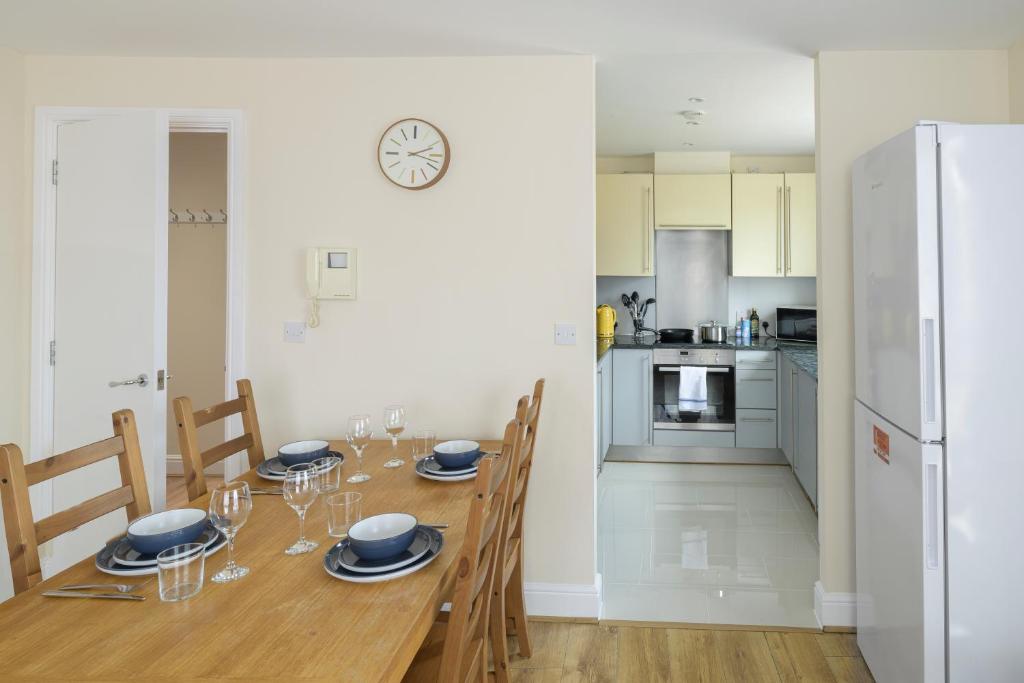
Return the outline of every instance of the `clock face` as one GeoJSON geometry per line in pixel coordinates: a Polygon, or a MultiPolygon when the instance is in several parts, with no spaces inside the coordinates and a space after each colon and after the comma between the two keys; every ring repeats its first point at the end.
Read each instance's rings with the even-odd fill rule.
{"type": "Polygon", "coordinates": [[[391,125],[381,138],[378,148],[378,158],[380,167],[385,176],[395,184],[407,189],[418,190],[430,187],[438,182],[445,174],[448,168],[450,151],[447,139],[441,131],[431,124],[420,119],[409,118],[399,121],[391,125]]]}

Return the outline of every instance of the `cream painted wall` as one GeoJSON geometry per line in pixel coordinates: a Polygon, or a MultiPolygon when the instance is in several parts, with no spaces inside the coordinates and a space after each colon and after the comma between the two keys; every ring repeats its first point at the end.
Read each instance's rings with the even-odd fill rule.
{"type": "MultiPolygon", "coordinates": [[[[24,90],[24,59],[19,53],[0,47],[0,157],[3,161],[0,165],[0,316],[4,330],[0,337],[0,443],[13,442],[25,449],[27,442],[27,387],[29,298],[23,293],[27,290],[29,271],[25,256],[30,248],[31,239],[23,221],[25,124],[23,104],[24,90]]],[[[5,540],[0,540],[0,601],[14,595],[5,540]]]]}
{"type": "Polygon", "coordinates": [[[815,162],[814,155],[785,155],[765,156],[732,156],[731,161],[731,170],[735,173],[759,172],[764,173],[784,173],[815,172],[815,162]]]}
{"type": "Polygon", "coordinates": [[[596,169],[597,173],[654,173],[654,154],[648,155],[626,156],[610,156],[597,158],[596,169]]]}
{"type": "Polygon", "coordinates": [[[1010,109],[1011,121],[1015,123],[1024,123],[1024,35],[1009,49],[1008,55],[1009,65],[1010,109]]]}
{"type": "MultiPolygon", "coordinates": [[[[684,172],[667,169],[714,169],[714,173],[729,170],[740,173],[753,172],[775,173],[782,172],[814,172],[814,155],[788,155],[730,156],[727,170],[721,153],[704,153],[682,152],[679,153],[659,153],[661,165],[658,172],[684,172]],[[702,155],[695,160],[694,154],[702,155]]],[[[655,173],[655,154],[632,156],[606,156],[597,158],[597,173],[655,173]]]]}
{"type": "Polygon", "coordinates": [[[826,592],[853,592],[855,588],[852,438],[853,360],[850,165],[858,156],[923,119],[969,122],[1007,122],[1009,114],[1007,52],[994,51],[822,52],[816,60],[816,162],[818,186],[818,262],[817,297],[819,313],[819,520],[821,579],[826,592]]]}
{"type": "Polygon", "coordinates": [[[378,417],[386,403],[404,402],[412,428],[433,425],[442,436],[499,437],[518,396],[529,391],[538,376],[548,379],[527,515],[527,581],[592,585],[594,581],[593,358],[594,316],[594,64],[589,56],[557,57],[301,60],[27,57],[27,105],[71,105],[241,108],[247,116],[247,374],[252,378],[267,449],[293,438],[341,437],[347,415],[367,411],[378,417]],[[393,121],[414,114],[440,125],[451,142],[452,163],[446,178],[431,190],[413,193],[393,186],[378,171],[375,154],[380,133],[393,121]],[[322,303],[320,328],[308,330],[305,344],[283,344],[282,322],[305,320],[304,249],[315,245],[359,248],[359,300],[322,303]],[[580,345],[553,345],[554,322],[576,323],[580,345]]]}
{"type": "Polygon", "coordinates": [[[711,152],[658,152],[654,153],[655,172],[668,174],[677,173],[728,173],[730,169],[730,152],[709,151],[711,152]]]}
{"type": "MultiPolygon", "coordinates": [[[[227,273],[227,230],[225,225],[172,225],[168,226],[168,372],[174,375],[167,387],[167,454],[180,454],[173,403],[174,396],[190,396],[196,409],[203,408],[225,400],[224,370],[225,364],[227,273]]],[[[170,175],[169,206],[185,219],[185,208],[200,216],[202,208],[219,218],[218,210],[227,206],[227,134],[174,132],[170,136],[170,175]]],[[[216,422],[198,429],[200,448],[205,450],[224,440],[223,422],[216,422]]]]}

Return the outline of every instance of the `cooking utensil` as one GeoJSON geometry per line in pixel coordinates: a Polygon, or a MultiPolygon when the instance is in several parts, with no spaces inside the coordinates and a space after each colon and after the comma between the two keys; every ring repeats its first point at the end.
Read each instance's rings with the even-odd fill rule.
{"type": "Polygon", "coordinates": [[[709,322],[704,322],[699,324],[700,332],[700,338],[703,343],[714,343],[718,344],[725,343],[727,338],[727,327],[714,320],[709,322]]]}
{"type": "Polygon", "coordinates": [[[93,589],[97,589],[108,590],[112,589],[122,593],[127,593],[131,592],[137,588],[138,584],[76,584],[62,586],[57,590],[66,591],[77,591],[93,589]]]}
{"type": "Polygon", "coordinates": [[[662,343],[683,343],[690,344],[694,343],[694,330],[687,328],[666,328],[658,331],[659,339],[662,343]]]}
{"type": "Polygon", "coordinates": [[[43,592],[42,595],[46,597],[83,598],[113,599],[118,600],[129,600],[140,601],[145,600],[145,596],[133,595],[128,595],[120,593],[97,593],[56,590],[43,592]]]}

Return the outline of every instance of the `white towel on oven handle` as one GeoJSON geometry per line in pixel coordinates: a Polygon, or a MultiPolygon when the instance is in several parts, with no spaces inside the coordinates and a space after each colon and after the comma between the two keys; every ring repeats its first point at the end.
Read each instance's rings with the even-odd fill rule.
{"type": "Polygon", "coordinates": [[[707,407],[707,368],[694,366],[680,366],[679,378],[678,409],[685,412],[703,412],[707,407]]]}

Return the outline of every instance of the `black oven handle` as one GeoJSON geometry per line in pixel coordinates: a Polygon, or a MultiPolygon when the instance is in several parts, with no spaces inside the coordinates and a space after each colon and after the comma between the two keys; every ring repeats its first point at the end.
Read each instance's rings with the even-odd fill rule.
{"type": "MultiPolygon", "coordinates": [[[[732,367],[707,367],[707,373],[728,373],[732,371],[732,367]]],[[[659,366],[657,371],[661,372],[678,373],[683,366],[659,366]]],[[[701,366],[686,366],[689,367],[703,367],[701,366]]]]}

